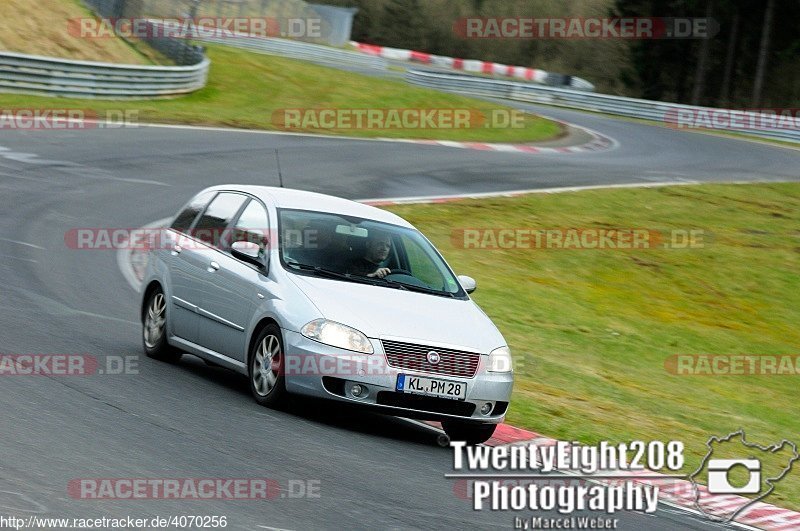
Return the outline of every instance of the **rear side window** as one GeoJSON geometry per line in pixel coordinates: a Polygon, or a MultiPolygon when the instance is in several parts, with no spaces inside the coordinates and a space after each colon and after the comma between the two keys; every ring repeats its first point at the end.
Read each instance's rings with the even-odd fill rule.
{"type": "Polygon", "coordinates": [[[212,191],[201,193],[191,200],[189,204],[185,207],[183,211],[179,213],[172,224],[171,228],[182,233],[186,233],[189,229],[196,218],[203,210],[216,193],[212,191]]]}
{"type": "Polygon", "coordinates": [[[242,194],[230,193],[219,193],[214,199],[199,219],[193,230],[193,236],[208,244],[219,247],[225,230],[229,224],[234,218],[248,198],[242,194]]]}

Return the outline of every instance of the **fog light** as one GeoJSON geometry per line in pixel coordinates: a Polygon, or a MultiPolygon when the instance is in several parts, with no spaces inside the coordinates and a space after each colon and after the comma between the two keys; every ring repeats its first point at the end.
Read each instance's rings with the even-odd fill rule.
{"type": "Polygon", "coordinates": [[[481,414],[485,416],[490,414],[493,408],[493,407],[492,403],[485,403],[481,408],[480,410],[481,414]]]}
{"type": "Polygon", "coordinates": [[[357,397],[361,396],[364,391],[364,389],[361,385],[357,384],[356,384],[352,386],[350,390],[351,394],[355,397],[357,397]]]}

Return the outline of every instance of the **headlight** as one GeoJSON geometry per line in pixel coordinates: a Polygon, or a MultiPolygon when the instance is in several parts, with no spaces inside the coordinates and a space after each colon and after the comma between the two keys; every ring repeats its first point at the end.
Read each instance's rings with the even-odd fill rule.
{"type": "Polygon", "coordinates": [[[495,349],[490,353],[487,368],[487,372],[498,372],[502,373],[507,372],[513,372],[512,363],[512,359],[510,349],[506,346],[495,349]]]}
{"type": "Polygon", "coordinates": [[[318,319],[304,325],[301,330],[301,334],[310,339],[332,346],[348,350],[369,354],[374,352],[372,345],[366,336],[357,330],[342,324],[324,319],[318,319]]]}

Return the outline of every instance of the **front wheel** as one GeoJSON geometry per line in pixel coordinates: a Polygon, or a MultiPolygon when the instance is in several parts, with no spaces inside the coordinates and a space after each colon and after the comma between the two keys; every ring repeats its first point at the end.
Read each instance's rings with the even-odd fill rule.
{"type": "Polygon", "coordinates": [[[496,424],[488,424],[474,423],[446,420],[442,422],[442,426],[445,432],[451,440],[459,441],[463,441],[470,445],[475,445],[485,442],[491,438],[496,428],[496,424]]]}
{"type": "Polygon", "coordinates": [[[283,344],[280,329],[276,324],[269,324],[258,335],[249,354],[248,372],[251,392],[256,402],[263,406],[276,408],[284,404],[286,399],[285,378],[283,369],[284,357],[283,344]]]}
{"type": "Polygon", "coordinates": [[[167,340],[167,324],[166,301],[163,291],[158,287],[150,295],[145,304],[143,315],[143,345],[145,353],[150,358],[173,363],[178,361],[183,354],[170,346],[167,340]]]}

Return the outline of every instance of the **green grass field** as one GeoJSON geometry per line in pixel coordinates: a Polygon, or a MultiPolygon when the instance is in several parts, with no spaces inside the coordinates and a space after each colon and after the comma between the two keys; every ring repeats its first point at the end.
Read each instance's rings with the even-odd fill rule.
{"type": "Polygon", "coordinates": [[[112,62],[122,64],[149,64],[159,55],[142,46],[133,47],[124,40],[117,37],[100,38],[96,39],[84,38],[70,30],[70,21],[92,16],[92,12],[78,0],[41,0],[35,3],[37,9],[31,9],[33,3],[27,0],[3,0],[0,4],[0,50],[81,60],[112,62]]]}
{"type": "Polygon", "coordinates": [[[532,142],[556,138],[564,133],[560,124],[532,115],[524,115],[516,127],[490,127],[486,125],[503,125],[504,114],[490,124],[492,111],[512,112],[511,108],[459,96],[411,86],[402,81],[375,78],[278,57],[253,53],[223,46],[208,46],[208,55],[212,61],[208,86],[198,92],[182,97],[154,101],[58,99],[23,95],[0,94],[0,107],[5,108],[79,108],[96,110],[102,117],[107,110],[138,110],[140,122],[174,123],[274,130],[282,128],[280,119],[275,123],[272,114],[281,109],[455,109],[481,114],[489,121],[471,120],[469,128],[396,128],[386,129],[352,128],[327,129],[315,126],[312,120],[287,130],[294,131],[365,137],[405,138],[492,142],[532,142]]]}
{"type": "MultiPolygon", "coordinates": [[[[675,354],[800,354],[800,184],[682,186],[647,189],[621,189],[463,201],[443,204],[393,206],[388,209],[408,219],[433,240],[457,272],[477,278],[476,302],[492,317],[509,342],[516,359],[516,386],[507,422],[550,436],[583,442],[678,439],[686,443],[687,473],[695,470],[710,435],[724,435],[743,427],[751,441],[769,445],[785,438],[800,445],[800,421],[797,404],[800,375],[679,376],[666,371],[665,361],[675,354]],[[701,247],[674,249],[463,249],[459,228],[598,228],[602,227],[705,231],[701,247]]],[[[800,510],[800,464],[766,501],[800,510]]],[[[778,456],[766,465],[778,466],[778,456]]]]}

